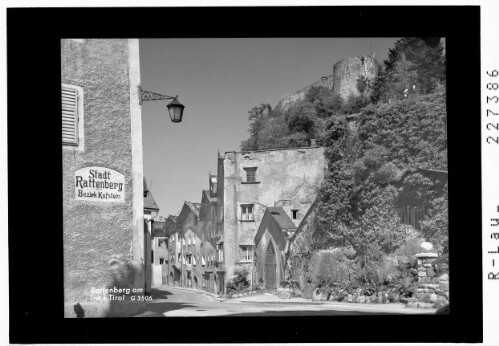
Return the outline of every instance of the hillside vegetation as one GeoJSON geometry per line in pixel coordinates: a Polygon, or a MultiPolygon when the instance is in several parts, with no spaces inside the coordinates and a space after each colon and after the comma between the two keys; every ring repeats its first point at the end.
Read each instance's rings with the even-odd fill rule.
{"type": "Polygon", "coordinates": [[[447,214],[447,183],[426,177],[419,172],[418,168],[447,171],[446,95],[445,88],[445,55],[439,39],[403,38],[395,43],[375,80],[358,79],[358,89],[361,95],[344,102],[324,87],[311,88],[303,101],[298,102],[284,112],[273,111],[268,103],[255,107],[249,112],[250,126],[250,137],[241,144],[241,150],[249,150],[306,146],[310,138],[315,138],[324,146],[328,170],[318,196],[316,231],[300,255],[303,259],[301,265],[305,272],[314,272],[314,277],[308,279],[318,287],[328,286],[337,275],[332,268],[321,270],[306,268],[313,254],[322,249],[343,249],[342,255],[334,255],[349,263],[347,273],[341,276],[341,286],[370,287],[375,291],[382,287],[395,286],[408,297],[414,293],[406,288],[417,278],[409,274],[410,265],[402,266],[398,272],[387,275],[386,258],[398,252],[412,256],[419,248],[413,245],[415,239],[430,241],[440,253],[447,252],[448,219],[447,214]],[[396,208],[404,205],[406,199],[425,211],[420,230],[409,237],[396,212],[396,208]],[[355,114],[355,127],[348,123],[346,115],[355,114]]]}

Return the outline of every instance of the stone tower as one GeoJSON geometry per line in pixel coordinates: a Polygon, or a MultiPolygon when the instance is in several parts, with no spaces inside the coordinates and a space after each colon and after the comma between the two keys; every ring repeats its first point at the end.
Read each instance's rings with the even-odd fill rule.
{"type": "Polygon", "coordinates": [[[359,96],[360,93],[357,87],[357,80],[362,76],[373,79],[377,76],[377,67],[372,57],[364,56],[358,57],[346,58],[336,63],[333,68],[333,91],[341,96],[344,101],[348,99],[350,95],[359,96]]]}

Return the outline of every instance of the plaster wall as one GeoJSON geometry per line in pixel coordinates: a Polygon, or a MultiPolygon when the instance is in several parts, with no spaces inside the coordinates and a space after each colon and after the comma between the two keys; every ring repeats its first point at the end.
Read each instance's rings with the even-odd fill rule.
{"type": "Polygon", "coordinates": [[[144,288],[143,264],[144,259],[143,230],[142,153],[140,111],[130,103],[131,92],[140,82],[138,55],[138,41],[124,39],[102,40],[89,39],[82,42],[61,39],[61,83],[78,86],[83,90],[84,97],[83,108],[84,120],[79,147],[63,146],[63,202],[64,285],[65,317],[76,317],[73,306],[78,303],[82,306],[86,317],[135,314],[142,309],[139,303],[104,301],[96,301],[92,289],[119,287],[124,288],[129,287],[144,288]],[[115,170],[125,176],[125,201],[116,203],[75,200],[75,170],[90,166],[101,166],[115,170]]]}
{"type": "Polygon", "coordinates": [[[245,152],[226,152],[224,162],[224,179],[219,179],[219,185],[223,187],[223,201],[224,211],[224,228],[223,235],[226,273],[226,280],[231,278],[239,256],[239,245],[244,244],[248,245],[252,244],[266,208],[286,204],[282,207],[292,218],[291,209],[299,209],[298,220],[294,220],[296,227],[314,201],[323,178],[326,167],[324,156],[324,147],[310,147],[293,149],[245,152]],[[254,204],[254,221],[241,221],[241,204],[254,204]],[[246,174],[244,167],[257,167],[256,176],[257,183],[245,184],[246,174]]]}
{"type": "Polygon", "coordinates": [[[163,265],[153,264],[152,267],[152,287],[162,286],[162,269],[163,265]]]}
{"type": "Polygon", "coordinates": [[[204,270],[202,265],[201,254],[201,244],[204,244],[201,240],[193,230],[189,228],[184,234],[185,244],[183,247],[183,256],[191,256],[191,263],[189,266],[187,263],[183,264],[182,269],[182,276],[185,280],[184,284],[189,287],[195,287],[195,277],[197,280],[199,289],[201,285],[201,279],[204,274],[204,270]],[[188,241],[189,237],[195,240],[195,243],[190,245],[188,241]]]}
{"type": "Polygon", "coordinates": [[[154,264],[160,264],[160,258],[162,258],[166,260],[168,260],[168,256],[167,239],[166,237],[154,237],[153,240],[154,260],[154,264]],[[161,240],[160,239],[165,242],[161,245],[163,246],[158,246],[158,240],[161,240]]]}

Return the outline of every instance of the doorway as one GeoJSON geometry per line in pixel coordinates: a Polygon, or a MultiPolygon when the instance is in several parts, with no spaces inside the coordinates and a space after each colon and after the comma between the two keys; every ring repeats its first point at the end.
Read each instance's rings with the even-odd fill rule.
{"type": "Polygon", "coordinates": [[[265,267],[265,283],[266,289],[271,290],[276,290],[276,255],[274,247],[270,240],[267,247],[265,267]]]}

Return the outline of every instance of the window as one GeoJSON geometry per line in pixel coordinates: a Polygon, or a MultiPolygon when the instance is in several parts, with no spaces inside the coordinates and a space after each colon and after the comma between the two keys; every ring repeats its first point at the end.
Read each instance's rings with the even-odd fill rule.
{"type": "Polygon", "coordinates": [[[253,204],[250,204],[246,205],[241,205],[241,220],[246,221],[250,221],[254,220],[253,209],[254,209],[254,205],[253,204]]]}
{"type": "Polygon", "coordinates": [[[196,240],[194,239],[197,237],[193,236],[192,239],[192,245],[195,245],[196,244],[196,240]]]}
{"type": "Polygon", "coordinates": [[[253,260],[253,249],[251,245],[241,245],[240,248],[240,260],[245,261],[249,261],[253,260]]]}
{"type": "Polygon", "coordinates": [[[61,98],[62,106],[62,141],[63,145],[67,145],[78,146],[79,142],[79,117],[82,111],[82,88],[70,85],[62,84],[61,88],[62,92],[61,98]]]}
{"type": "Polygon", "coordinates": [[[154,252],[155,251],[151,250],[151,263],[154,263],[154,252]]]}
{"type": "Polygon", "coordinates": [[[257,182],[256,177],[256,173],[257,167],[247,167],[243,169],[246,171],[246,183],[253,183],[257,182]]]}
{"type": "Polygon", "coordinates": [[[222,263],[224,261],[223,258],[223,248],[221,245],[219,250],[218,257],[218,261],[222,263]]]}
{"type": "Polygon", "coordinates": [[[159,260],[159,264],[164,264],[164,258],[160,258],[159,260]]]}
{"type": "Polygon", "coordinates": [[[161,247],[165,242],[165,240],[163,239],[158,239],[158,247],[161,247]]]}
{"type": "Polygon", "coordinates": [[[191,244],[191,236],[188,236],[187,244],[190,246],[191,244]]]}
{"type": "Polygon", "coordinates": [[[297,218],[298,220],[298,210],[292,210],[292,219],[296,220],[297,218]]]}
{"type": "Polygon", "coordinates": [[[186,263],[187,265],[191,265],[192,263],[192,256],[188,255],[187,257],[186,255],[186,263]]]}

